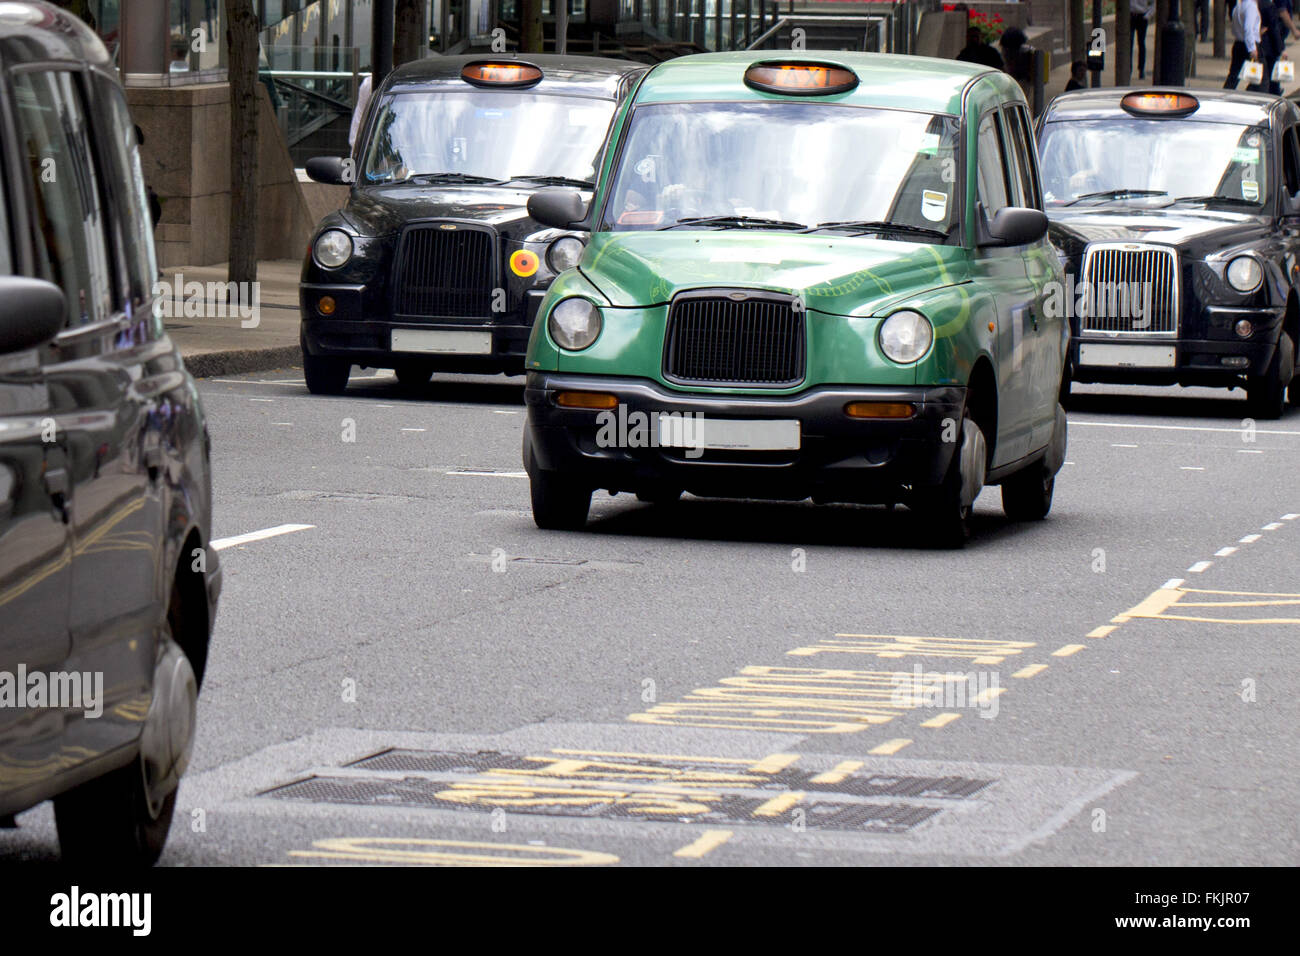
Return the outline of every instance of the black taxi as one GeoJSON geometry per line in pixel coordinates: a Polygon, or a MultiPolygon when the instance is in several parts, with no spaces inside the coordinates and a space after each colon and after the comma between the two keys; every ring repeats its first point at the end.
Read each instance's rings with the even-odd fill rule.
{"type": "Polygon", "coordinates": [[[532,321],[551,278],[579,261],[586,234],[543,226],[528,215],[527,201],[539,188],[573,186],[590,194],[614,110],[648,68],[635,62],[544,54],[521,59],[507,56],[439,56],[403,65],[388,76],[371,98],[352,158],[320,157],[308,161],[307,172],[315,180],[352,186],[346,206],[321,220],[304,261],[300,284],[301,336],[306,381],[312,393],[337,394],[345,389],[351,365],[394,369],[403,386],[424,385],[435,371],[521,374],[532,321]]]}
{"type": "Polygon", "coordinates": [[[24,824],[14,816],[51,798],[62,858],[109,868],[152,863],[163,850],[194,737],[197,704],[221,585],[221,567],[211,544],[212,499],[209,432],[198,392],[154,306],[161,293],[137,135],[114,64],[100,39],[81,20],[50,4],[0,1],[0,860],[8,854],[7,829],[24,824]]]}
{"type": "Polygon", "coordinates": [[[1276,419],[1283,414],[1289,388],[1292,405],[1300,401],[1300,384],[1294,381],[1300,326],[1300,110],[1289,100],[1260,94],[1220,90],[1101,89],[1071,92],[1052,100],[1039,122],[1038,140],[1050,234],[1066,267],[1067,286],[1044,304],[1069,316],[1073,332],[1068,375],[1073,381],[1245,388],[1250,416],[1276,419]]]}

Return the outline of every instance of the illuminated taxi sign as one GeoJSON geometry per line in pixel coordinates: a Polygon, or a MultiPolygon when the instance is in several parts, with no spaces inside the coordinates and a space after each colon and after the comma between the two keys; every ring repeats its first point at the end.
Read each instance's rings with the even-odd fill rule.
{"type": "Polygon", "coordinates": [[[1193,96],[1182,93],[1144,92],[1127,94],[1122,99],[1120,104],[1123,109],[1132,114],[1144,115],[1185,116],[1195,111],[1200,104],[1193,96]]]}
{"type": "Polygon", "coordinates": [[[744,80],[749,87],[762,91],[790,95],[827,95],[847,92],[858,86],[858,77],[853,71],[833,64],[823,63],[803,63],[764,62],[752,65],[745,71],[744,80]]]}
{"type": "Polygon", "coordinates": [[[479,61],[465,65],[461,72],[462,79],[475,86],[516,88],[532,86],[543,78],[542,69],[531,64],[514,62],[479,61]]]}

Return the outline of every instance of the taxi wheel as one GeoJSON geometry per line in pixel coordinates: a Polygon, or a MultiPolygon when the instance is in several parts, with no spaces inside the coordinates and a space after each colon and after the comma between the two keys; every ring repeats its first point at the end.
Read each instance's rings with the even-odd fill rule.
{"type": "Polygon", "coordinates": [[[304,375],[308,389],[312,394],[323,395],[340,395],[345,392],[350,372],[351,363],[344,359],[321,356],[312,356],[303,350],[304,375]]]}
{"type": "Polygon", "coordinates": [[[953,456],[948,472],[942,484],[936,487],[917,489],[916,508],[920,511],[925,530],[925,537],[933,546],[943,548],[962,548],[971,537],[973,504],[982,487],[987,465],[987,447],[982,431],[971,417],[968,408],[963,416],[961,433],[962,437],[961,446],[953,456]]]}
{"type": "Polygon", "coordinates": [[[1001,485],[1001,495],[1004,513],[1011,521],[1033,521],[1045,519],[1052,506],[1055,477],[1044,463],[1040,461],[1008,477],[1001,485]]]}
{"type": "Polygon", "coordinates": [[[1247,396],[1251,417],[1263,419],[1279,419],[1284,413],[1288,386],[1295,373],[1295,345],[1288,334],[1283,333],[1279,338],[1273,361],[1266,375],[1247,380],[1247,396]]]}
{"type": "Polygon", "coordinates": [[[408,363],[395,367],[394,372],[399,383],[403,388],[408,390],[421,389],[429,383],[433,374],[433,369],[428,366],[408,363]]]}
{"type": "Polygon", "coordinates": [[[171,824],[178,790],[173,790],[162,802],[155,815],[150,809],[144,782],[144,773],[140,760],[136,759],[127,765],[55,798],[54,805],[56,827],[63,863],[105,866],[147,867],[153,865],[162,853],[171,824]]]}
{"type": "Polygon", "coordinates": [[[534,521],[539,528],[546,530],[580,530],[585,526],[589,510],[592,489],[574,482],[555,472],[536,470],[530,472],[530,492],[534,521]]]}

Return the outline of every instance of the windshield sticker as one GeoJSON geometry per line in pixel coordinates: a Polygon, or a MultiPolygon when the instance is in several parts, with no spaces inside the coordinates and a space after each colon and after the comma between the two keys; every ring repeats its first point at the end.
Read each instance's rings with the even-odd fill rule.
{"type": "Polygon", "coordinates": [[[661,223],[665,213],[661,210],[626,210],[617,218],[618,225],[657,225],[661,223]]]}
{"type": "Polygon", "coordinates": [[[654,156],[647,156],[641,160],[634,166],[634,170],[641,178],[642,182],[649,182],[653,180],[655,176],[656,163],[654,156]]]}
{"type": "Polygon", "coordinates": [[[1261,143],[1261,137],[1257,134],[1251,134],[1246,139],[1246,144],[1251,147],[1258,147],[1261,143]]]}
{"type": "Polygon", "coordinates": [[[1236,163],[1253,165],[1259,162],[1259,150],[1255,148],[1243,147],[1238,147],[1234,149],[1232,156],[1232,161],[1236,163]]]}
{"type": "Polygon", "coordinates": [[[1259,194],[1259,190],[1257,182],[1250,180],[1242,180],[1241,185],[1242,198],[1252,202],[1258,201],[1259,194]]]}
{"type": "Polygon", "coordinates": [[[946,220],[947,214],[948,195],[944,192],[931,190],[923,190],[922,197],[921,213],[926,220],[933,222],[940,222],[946,220]]]}

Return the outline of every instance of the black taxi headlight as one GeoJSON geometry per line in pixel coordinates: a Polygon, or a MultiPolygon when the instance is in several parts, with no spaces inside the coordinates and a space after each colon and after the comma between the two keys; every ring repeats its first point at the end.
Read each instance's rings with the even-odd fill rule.
{"type": "Polygon", "coordinates": [[[1263,279],[1263,271],[1257,259],[1249,255],[1242,255],[1236,257],[1229,262],[1225,274],[1228,284],[1238,292],[1247,293],[1254,291],[1259,287],[1263,279]]]}
{"type": "Polygon", "coordinates": [[[584,243],[578,238],[571,236],[561,236],[550,243],[546,251],[546,258],[548,266],[553,273],[559,273],[576,266],[581,258],[585,248],[584,243]]]}
{"type": "Polygon", "coordinates": [[[353,255],[353,245],[351,237],[340,229],[331,229],[324,232],[318,237],[313,245],[313,257],[319,266],[328,269],[336,269],[347,263],[353,255]]]}
{"type": "Polygon", "coordinates": [[[548,320],[548,330],[551,338],[560,348],[571,351],[580,351],[590,346],[600,334],[602,323],[601,311],[587,299],[579,297],[570,297],[561,301],[551,310],[548,320]]]}
{"type": "Polygon", "coordinates": [[[879,343],[882,351],[891,361],[901,364],[909,364],[917,361],[928,352],[933,341],[933,327],[927,318],[917,311],[902,310],[891,314],[881,325],[879,331],[879,343]]]}

